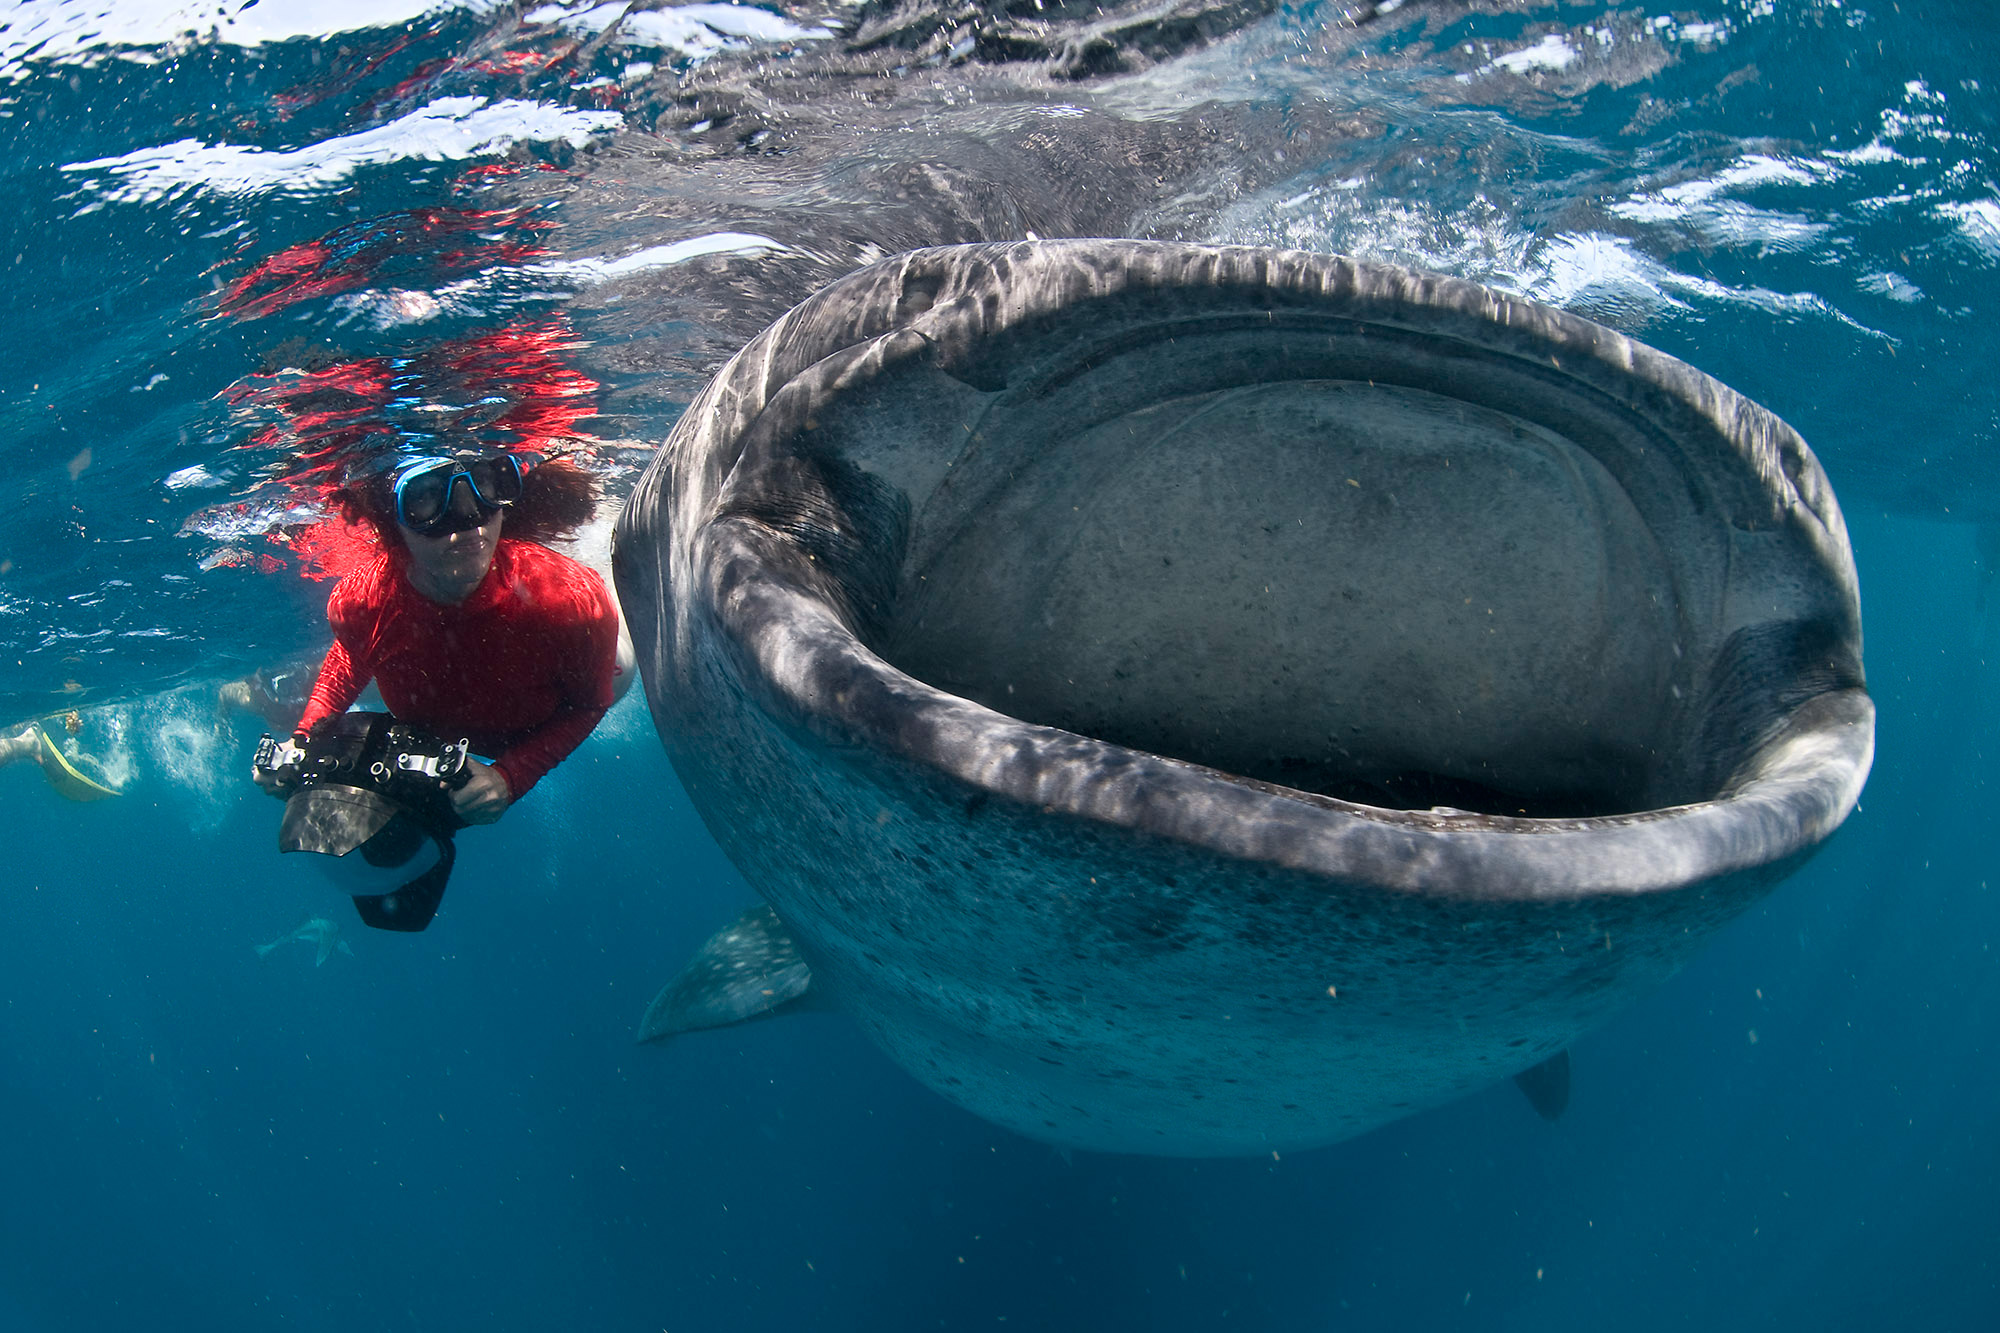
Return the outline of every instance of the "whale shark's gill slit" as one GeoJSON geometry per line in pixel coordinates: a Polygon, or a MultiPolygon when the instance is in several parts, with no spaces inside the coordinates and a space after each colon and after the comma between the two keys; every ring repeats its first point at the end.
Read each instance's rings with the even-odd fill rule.
{"type": "Polygon", "coordinates": [[[1865,687],[1864,671],[1852,640],[1836,623],[1819,619],[1746,626],[1733,633],[1718,653],[1709,674],[1699,712],[1702,720],[1694,751],[1704,757],[1703,779],[1719,789],[1799,706],[1822,694],[1865,687]]]}
{"type": "Polygon", "coordinates": [[[903,492],[836,455],[803,451],[784,461],[792,475],[789,487],[736,493],[718,510],[718,518],[743,518],[770,528],[786,537],[817,566],[816,586],[864,643],[878,639],[888,625],[894,600],[901,553],[906,548],[910,523],[909,501],[903,492]]]}

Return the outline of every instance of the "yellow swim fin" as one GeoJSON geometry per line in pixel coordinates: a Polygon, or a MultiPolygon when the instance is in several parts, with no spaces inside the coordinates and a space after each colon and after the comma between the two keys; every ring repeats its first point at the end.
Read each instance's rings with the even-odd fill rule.
{"type": "Polygon", "coordinates": [[[85,773],[63,752],[49,732],[45,722],[36,726],[41,740],[40,763],[45,779],[59,794],[70,800],[82,802],[97,800],[122,794],[119,790],[109,786],[85,773]]]}

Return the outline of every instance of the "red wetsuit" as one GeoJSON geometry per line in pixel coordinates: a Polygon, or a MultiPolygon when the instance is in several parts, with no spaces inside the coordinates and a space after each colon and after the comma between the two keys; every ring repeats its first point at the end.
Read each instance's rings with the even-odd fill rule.
{"type": "Polygon", "coordinates": [[[585,565],[530,541],[502,539],[486,576],[465,602],[455,606],[434,603],[411,586],[400,558],[380,554],[343,578],[329,599],[328,618],[336,635],[297,729],[301,731],[351,705],[372,677],[394,716],[450,739],[468,737],[475,753],[491,756],[516,800],[587,737],[612,702],[618,626],[616,611],[601,578],[585,565]]]}

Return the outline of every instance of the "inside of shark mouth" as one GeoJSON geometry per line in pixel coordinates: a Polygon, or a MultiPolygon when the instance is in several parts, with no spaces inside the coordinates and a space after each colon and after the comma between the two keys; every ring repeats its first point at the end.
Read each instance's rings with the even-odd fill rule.
{"type": "Polygon", "coordinates": [[[1214,320],[1115,333],[1088,351],[1003,348],[950,365],[917,357],[822,399],[790,448],[818,498],[786,525],[811,536],[852,629],[884,660],[915,678],[1008,715],[1246,778],[1378,807],[1562,819],[1628,813],[1712,798],[1792,705],[1834,682],[1839,635],[1809,613],[1829,577],[1789,567],[1765,597],[1741,584],[1764,576],[1740,540],[1773,510],[1763,484],[1711,420],[1679,403],[1625,403],[1536,359],[1379,327],[1214,320]]]}

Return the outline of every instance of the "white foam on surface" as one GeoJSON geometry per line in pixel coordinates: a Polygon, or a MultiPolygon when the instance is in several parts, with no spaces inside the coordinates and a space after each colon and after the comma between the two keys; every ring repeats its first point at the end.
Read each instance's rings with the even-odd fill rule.
{"type": "Polygon", "coordinates": [[[171,491],[217,488],[227,484],[225,479],[217,476],[201,463],[176,470],[162,480],[162,485],[171,491]]]}
{"type": "Polygon", "coordinates": [[[99,197],[79,211],[88,212],[106,202],[148,203],[197,193],[241,200],[282,191],[306,193],[338,186],[363,167],[407,160],[446,161],[502,152],[517,142],[562,142],[579,147],[623,124],[618,112],[582,110],[538,102],[510,100],[492,103],[482,96],[445,97],[384,125],[292,149],[278,150],[186,139],[121,155],[64,165],[64,172],[91,176],[84,185],[99,197]]]}
{"type": "Polygon", "coordinates": [[[1869,143],[1850,150],[1825,150],[1819,155],[1825,160],[1847,166],[1861,166],[1883,164],[1893,164],[1905,166],[1927,166],[1928,158],[1907,155],[1889,146],[1878,138],[1869,143]]]}
{"type": "Polygon", "coordinates": [[[1595,233],[1558,234],[1538,248],[1534,263],[1511,282],[1496,283],[1553,306],[1590,311],[1623,312],[1625,319],[1613,321],[1630,326],[1642,325],[1667,309],[1687,310],[1683,294],[1722,295],[1726,292],[1716,284],[1689,279],[1639,251],[1628,238],[1595,233]]]}
{"type": "Polygon", "coordinates": [[[1561,33],[1550,33],[1541,38],[1535,45],[1517,50],[1501,56],[1492,61],[1489,68],[1500,68],[1516,74],[1526,74],[1539,71],[1558,71],[1568,68],[1578,57],[1578,52],[1561,33]]]}
{"type": "Polygon", "coordinates": [[[790,248],[768,237],[753,233],[719,232],[647,248],[616,258],[590,257],[494,267],[482,273],[427,290],[403,288],[369,289],[341,294],[329,300],[342,328],[359,322],[380,331],[420,324],[442,316],[489,316],[530,301],[565,299],[584,289],[640,273],[671,267],[707,256],[760,257],[788,252],[790,248]]]}
{"type": "Polygon", "coordinates": [[[588,286],[650,270],[677,265],[708,255],[758,256],[784,252],[789,248],[767,236],[752,233],[718,232],[646,248],[615,259],[589,258],[543,262],[527,266],[524,271],[563,278],[588,286]]]}
{"type": "Polygon", "coordinates": [[[1962,203],[1948,203],[1937,206],[1937,213],[1954,224],[1960,236],[1988,260],[2000,262],[2000,202],[1990,198],[1962,203]]]}
{"type": "MultiPolygon", "coordinates": [[[[179,536],[199,536],[224,545],[260,538],[282,526],[301,526],[313,523],[324,517],[324,511],[317,506],[285,498],[265,497],[221,504],[195,512],[184,520],[178,532],[179,536]]],[[[229,560],[218,560],[218,564],[237,563],[229,560]]]]}
{"type": "Polygon", "coordinates": [[[618,23],[614,38],[625,45],[655,47],[702,59],[726,49],[739,49],[758,44],[830,40],[835,35],[829,28],[801,26],[778,14],[754,6],[719,3],[700,3],[629,13],[625,4],[612,2],[570,15],[551,5],[530,13],[530,20],[552,22],[573,31],[595,35],[618,23]]]}
{"type": "MultiPolygon", "coordinates": [[[[1832,319],[1875,337],[1886,336],[1855,321],[1824,298],[1809,292],[1787,293],[1759,286],[1735,286],[1684,273],[1645,252],[1632,237],[1584,229],[1537,237],[1483,196],[1460,208],[1378,196],[1361,180],[1344,180],[1289,194],[1281,202],[1253,204],[1230,215],[1214,238],[1220,242],[1269,245],[1343,254],[1463,277],[1585,315],[1631,333],[1659,319],[1695,310],[1698,302],[1753,308],[1783,318],[1832,319]]],[[[1740,181],[1783,178],[1758,165],[1731,178],[1740,181]]],[[[1774,233],[1761,226],[1741,228],[1738,236],[1769,243],[1774,233]]]]}
{"type": "Polygon", "coordinates": [[[248,47],[300,37],[313,37],[397,24],[452,8],[482,10],[496,7],[492,0],[456,4],[422,0],[14,0],[0,24],[0,72],[20,72],[15,68],[26,61],[73,61],[93,56],[167,47],[194,38],[248,47]]]}
{"type": "Polygon", "coordinates": [[[1905,304],[1913,304],[1926,299],[1922,289],[1902,275],[1891,271],[1866,274],[1857,284],[1861,290],[1905,304]]]}
{"type": "Polygon", "coordinates": [[[1636,223],[1685,225],[1713,244],[1731,246],[1757,245],[1782,252],[1806,249],[1816,244],[1829,228],[1825,224],[1798,214],[1760,208],[1731,197],[1735,192],[1760,188],[1816,185],[1834,176],[1836,168],[1816,160],[1787,160],[1751,153],[1713,174],[1638,193],[1608,205],[1607,213],[1636,223]]]}
{"type": "Polygon", "coordinates": [[[431,290],[408,288],[368,289],[335,296],[328,304],[341,314],[336,323],[342,328],[359,321],[379,331],[421,323],[445,315],[496,314],[493,303],[487,298],[493,283],[485,276],[452,282],[431,290]]]}

